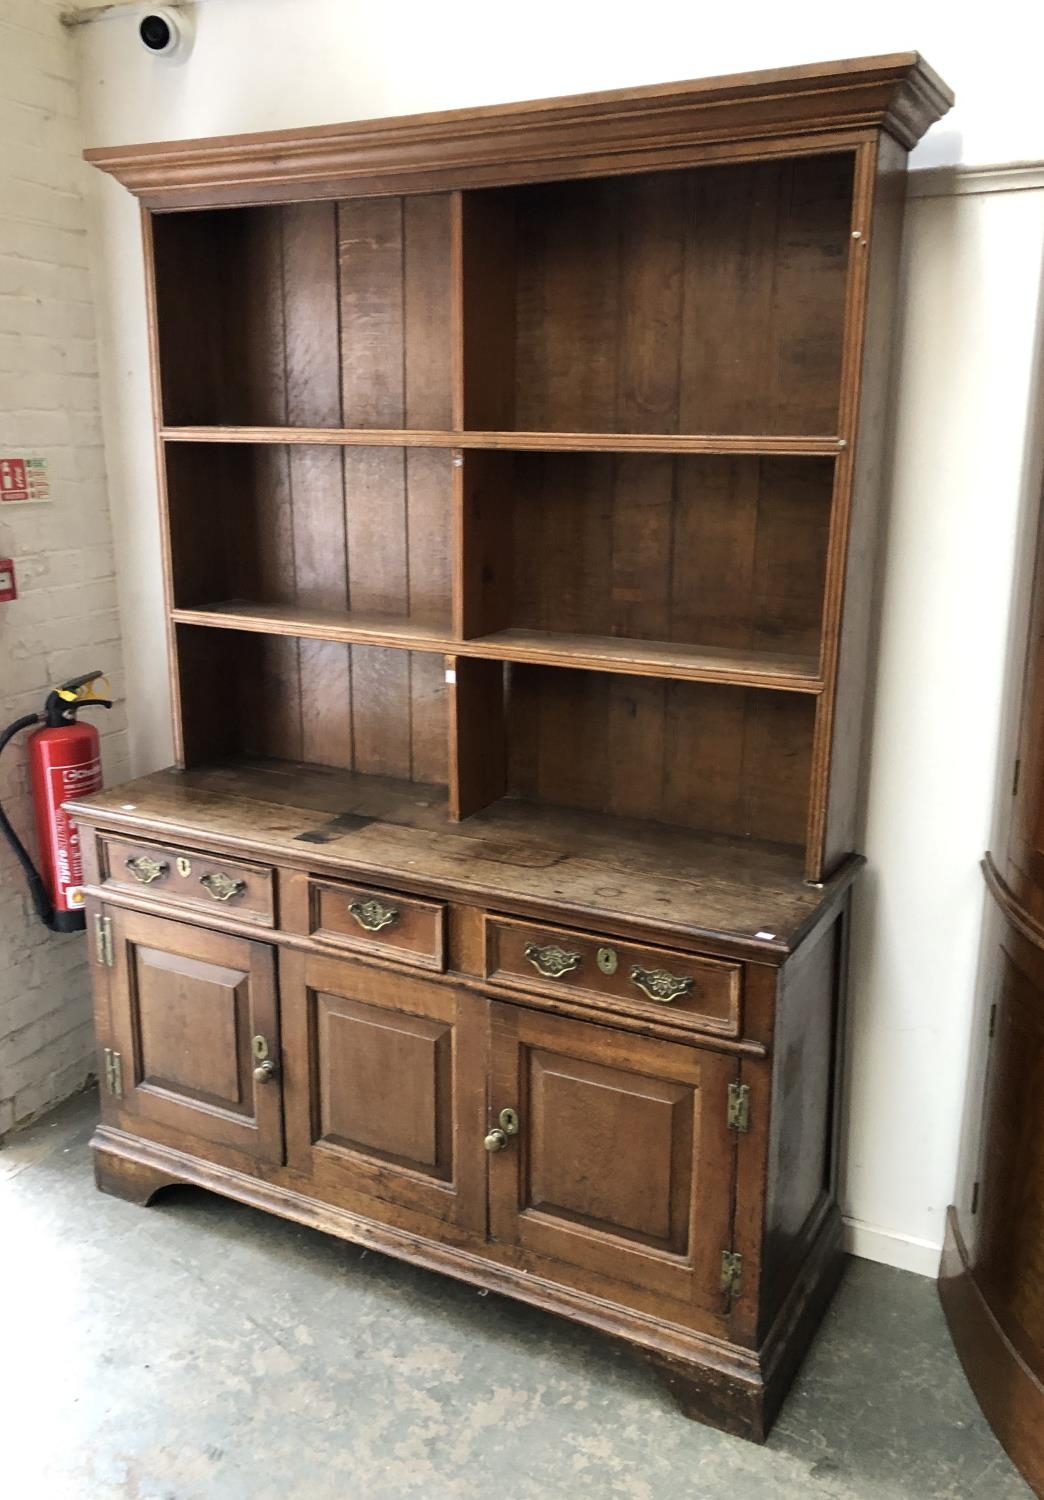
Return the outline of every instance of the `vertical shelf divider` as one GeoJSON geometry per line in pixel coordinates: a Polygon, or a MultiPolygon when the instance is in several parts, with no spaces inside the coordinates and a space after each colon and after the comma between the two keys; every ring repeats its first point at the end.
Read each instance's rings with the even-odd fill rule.
{"type": "Polygon", "coordinates": [[[446,655],[450,739],[448,805],[450,820],[461,821],[505,795],[507,788],[504,665],[498,661],[446,655]]]}

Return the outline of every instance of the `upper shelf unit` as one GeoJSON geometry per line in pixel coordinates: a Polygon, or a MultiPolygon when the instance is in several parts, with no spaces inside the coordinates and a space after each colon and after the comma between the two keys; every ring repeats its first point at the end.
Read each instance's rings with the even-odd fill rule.
{"type": "Polygon", "coordinates": [[[165,516],[166,584],[179,761],[188,766],[235,754],[278,755],[444,789],[449,817],[468,816],[503,796],[607,816],[646,818],[723,837],[803,847],[807,878],[817,881],[854,847],[872,590],[873,537],[886,413],[907,152],[951,101],[947,89],[915,53],[475,111],[89,153],[143,200],[165,516]],[[229,682],[252,696],[240,712],[228,712],[229,682]]]}
{"type": "Polygon", "coordinates": [[[845,293],[852,220],[853,152],[477,192],[290,204],[157,216],[153,227],[163,423],[168,427],[280,427],[399,431],[525,433],[832,438],[838,431],[845,293]]]}

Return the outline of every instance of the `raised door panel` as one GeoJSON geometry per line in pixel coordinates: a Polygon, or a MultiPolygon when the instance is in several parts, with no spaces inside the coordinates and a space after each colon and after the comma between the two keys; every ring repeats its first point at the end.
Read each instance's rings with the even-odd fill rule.
{"type": "Polygon", "coordinates": [[[494,1004],[492,1010],[493,1113],[513,1108],[519,1116],[519,1130],[490,1160],[491,1229],[496,1239],[529,1252],[717,1314],[723,1311],[720,1283],[722,1251],[729,1247],[734,1181],[734,1139],[727,1127],[727,1090],[736,1075],[735,1060],[684,1045],[631,1036],[594,1024],[548,1016],[520,1007],[494,1004]]]}
{"type": "Polygon", "coordinates": [[[136,912],[114,909],[109,912],[113,942],[113,965],[110,989],[113,1039],[121,1060],[122,1090],[119,1107],[123,1113],[195,1139],[233,1148],[270,1163],[282,1161],[282,1115],[278,1077],[279,1035],[273,951],[268,945],[136,912]],[[271,1067],[268,1079],[256,1079],[255,1037],[261,1039],[271,1067]]]}
{"type": "Polygon", "coordinates": [[[350,960],[285,951],[280,957],[284,998],[288,1163],[311,1179],[315,1193],[337,1201],[356,1194],[479,1231],[485,1227],[484,1139],[484,1003],[449,986],[375,969],[350,960]]]}

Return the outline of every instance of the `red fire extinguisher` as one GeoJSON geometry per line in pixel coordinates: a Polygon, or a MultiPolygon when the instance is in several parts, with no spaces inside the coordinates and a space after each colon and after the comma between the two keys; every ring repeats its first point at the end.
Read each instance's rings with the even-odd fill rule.
{"type": "Polygon", "coordinates": [[[44,724],[28,741],[28,758],[41,868],[39,873],[0,806],[0,827],[24,869],[36,914],[54,932],[69,932],[85,928],[81,849],[76,825],[61,806],[66,799],[95,791],[102,786],[98,731],[94,725],[77,723],[77,710],[87,705],[112,708],[111,700],[95,695],[93,684],[103,677],[99,670],[64,683],[48,694],[43,713],[30,713],[11,723],[0,735],[0,752],[20,730],[35,724],[44,724]]]}

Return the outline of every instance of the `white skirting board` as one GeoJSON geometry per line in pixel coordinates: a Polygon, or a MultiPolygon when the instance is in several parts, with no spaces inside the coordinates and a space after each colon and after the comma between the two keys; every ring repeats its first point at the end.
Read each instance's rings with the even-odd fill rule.
{"type": "Polygon", "coordinates": [[[852,1255],[931,1278],[937,1280],[942,1247],[934,1242],[898,1234],[846,1216],[843,1220],[843,1242],[845,1250],[852,1255]]]}

